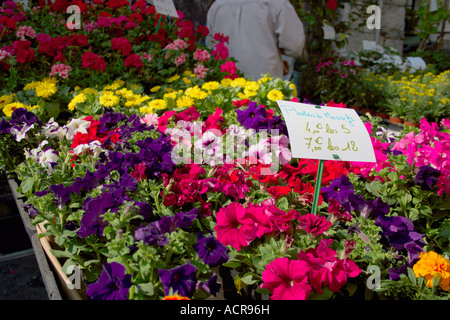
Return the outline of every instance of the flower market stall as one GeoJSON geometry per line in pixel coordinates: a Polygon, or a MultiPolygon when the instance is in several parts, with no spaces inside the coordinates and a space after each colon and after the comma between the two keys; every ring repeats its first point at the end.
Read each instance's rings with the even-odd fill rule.
{"type": "MultiPolygon", "coordinates": [[[[23,210],[46,244],[49,257],[58,261],[60,274],[75,298],[129,300],[217,299],[327,300],[390,299],[449,299],[450,280],[450,162],[450,120],[440,113],[434,122],[425,117],[414,118],[420,127],[406,127],[394,137],[379,116],[361,116],[375,152],[376,162],[326,161],[321,174],[321,185],[317,187],[318,160],[292,157],[288,129],[276,101],[300,102],[296,84],[268,75],[256,81],[244,78],[228,55],[226,36],[215,35],[216,46],[211,50],[201,42],[209,31],[203,26],[196,28],[179,13],[179,19],[163,17],[144,1],[94,1],[90,4],[79,0],[44,3],[27,11],[12,1],[3,2],[0,13],[1,122],[0,129],[1,166],[17,184],[16,196],[23,200],[23,210]],[[69,2],[78,5],[85,16],[81,29],[67,29],[65,10],[69,2]],[[313,213],[314,193],[320,187],[317,212],[313,213]]],[[[437,83],[425,75],[421,81],[433,85],[433,103],[448,111],[448,72],[442,73],[437,83]]],[[[388,86],[393,102],[419,110],[408,102],[414,80],[403,79],[388,86]]],[[[338,108],[349,108],[343,101],[323,100],[323,105],[338,108]]]]}

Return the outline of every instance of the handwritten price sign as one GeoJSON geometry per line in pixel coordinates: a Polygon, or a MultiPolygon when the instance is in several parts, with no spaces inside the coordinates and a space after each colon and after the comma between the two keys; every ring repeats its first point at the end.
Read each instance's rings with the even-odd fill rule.
{"type": "Polygon", "coordinates": [[[163,15],[169,16],[173,17],[178,18],[178,14],[175,6],[173,2],[173,0],[153,0],[153,3],[157,12],[163,15]]]}
{"type": "Polygon", "coordinates": [[[352,161],[363,162],[376,162],[374,151],[369,135],[363,123],[357,113],[352,109],[321,106],[317,106],[280,100],[281,101],[277,101],[285,120],[289,134],[292,154],[296,158],[304,158],[326,160],[352,161]]]}

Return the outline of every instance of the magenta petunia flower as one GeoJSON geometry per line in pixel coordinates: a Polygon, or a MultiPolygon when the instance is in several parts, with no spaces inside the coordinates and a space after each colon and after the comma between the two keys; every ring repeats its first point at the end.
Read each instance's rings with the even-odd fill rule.
{"type": "Polygon", "coordinates": [[[322,287],[327,286],[334,292],[338,292],[343,285],[347,282],[348,277],[356,277],[362,272],[356,264],[356,263],[349,259],[339,259],[335,250],[331,249],[329,247],[333,241],[332,239],[322,239],[318,247],[316,248],[311,248],[305,251],[302,250],[298,255],[300,261],[307,262],[311,268],[308,274],[308,277],[312,287],[320,294],[322,293],[322,287]]]}
{"type": "Polygon", "coordinates": [[[263,283],[260,288],[267,288],[272,293],[271,300],[306,300],[311,292],[311,287],[308,282],[308,278],[307,276],[310,270],[310,266],[304,261],[292,260],[288,258],[277,258],[267,265],[262,275],[263,283]]]}
{"type": "Polygon", "coordinates": [[[217,234],[217,239],[222,243],[226,245],[230,245],[240,251],[242,246],[246,246],[256,238],[256,230],[254,221],[247,216],[245,208],[241,204],[233,202],[225,208],[221,208],[217,213],[217,223],[214,228],[217,234]]]}
{"type": "Polygon", "coordinates": [[[328,222],[325,217],[316,215],[312,213],[308,213],[308,214],[302,216],[297,220],[301,223],[300,224],[297,228],[302,229],[316,237],[321,234],[322,234],[327,231],[332,224],[329,220],[328,222]]]}

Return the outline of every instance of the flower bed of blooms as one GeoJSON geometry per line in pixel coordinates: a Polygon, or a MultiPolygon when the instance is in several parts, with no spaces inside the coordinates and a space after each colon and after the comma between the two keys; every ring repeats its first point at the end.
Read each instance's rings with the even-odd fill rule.
{"type": "MultiPolygon", "coordinates": [[[[231,61],[224,55],[213,63],[224,65],[225,73],[213,73],[211,79],[198,76],[192,68],[178,69],[146,87],[141,80],[107,78],[102,82],[75,82],[78,86],[72,88],[61,79],[46,77],[30,78],[13,93],[2,96],[4,116],[0,123],[2,164],[10,163],[20,182],[19,190],[26,198],[25,206],[34,224],[44,223],[48,235],[54,236],[53,254],[62,260],[63,270],[74,264],[82,270],[88,299],[201,299],[216,295],[221,289],[220,276],[226,269],[235,271],[233,290],[241,293],[247,289],[278,299],[448,299],[450,280],[449,243],[450,139],[449,120],[431,123],[422,118],[420,128],[406,128],[399,137],[391,137],[375,118],[365,122],[376,153],[377,163],[325,161],[318,212],[311,214],[318,161],[291,158],[289,137],[275,100],[296,100],[295,85],[267,76],[257,82],[239,77],[231,61]],[[67,113],[67,120],[54,110],[57,101],[67,113]],[[369,270],[379,271],[379,282],[369,270]]],[[[329,102],[329,106],[342,107],[346,105],[329,102]]],[[[226,39],[218,36],[217,41],[223,45],[226,39]]],[[[121,1],[107,1],[111,6],[121,1]]]]}
{"type": "MultiPolygon", "coordinates": [[[[293,88],[285,81],[267,78],[259,82],[256,95],[248,99],[240,99],[246,88],[256,84],[243,78],[215,83],[216,90],[206,91],[204,99],[194,100],[192,106],[178,111],[172,109],[146,113],[148,107],[130,107],[120,93],[132,89],[118,82],[91,94],[90,110],[78,102],[73,119],[63,126],[52,120],[42,124],[34,113],[22,108],[13,111],[11,118],[2,122],[3,131],[17,139],[37,138],[39,147],[26,150],[26,160],[14,170],[21,181],[19,191],[27,197],[26,207],[34,223],[44,222],[49,235],[53,235],[57,246],[53,252],[65,261],[64,267],[75,264],[82,269],[87,285],[86,296],[93,299],[161,299],[176,295],[194,300],[218,293],[217,272],[226,266],[238,272],[234,282],[237,292],[249,286],[258,292],[270,294],[272,299],[312,299],[389,297],[419,299],[448,298],[450,278],[448,219],[450,182],[447,156],[450,149],[448,120],[438,124],[422,120],[421,129],[406,129],[399,138],[390,137],[375,120],[366,123],[376,153],[377,163],[325,162],[318,214],[314,215],[311,211],[318,161],[291,158],[287,133],[277,107],[267,107],[277,98],[293,99],[293,88]],[[233,108],[226,112],[218,106],[203,114],[198,109],[209,99],[223,99],[226,94],[233,108]],[[366,292],[370,266],[379,267],[381,280],[380,286],[366,292]],[[107,90],[119,98],[114,106],[95,108],[107,90]]],[[[161,99],[154,92],[148,101],[173,101],[172,95],[161,99]]],[[[194,86],[176,92],[182,97],[193,90],[203,90],[194,86]]]]}

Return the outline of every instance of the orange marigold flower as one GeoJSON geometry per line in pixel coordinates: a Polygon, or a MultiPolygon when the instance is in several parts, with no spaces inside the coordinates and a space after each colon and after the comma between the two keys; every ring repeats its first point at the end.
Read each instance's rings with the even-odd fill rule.
{"type": "Polygon", "coordinates": [[[420,276],[424,277],[426,281],[427,287],[432,288],[433,286],[433,278],[441,279],[440,286],[444,291],[448,291],[450,288],[450,261],[441,255],[440,255],[435,252],[431,251],[429,252],[424,252],[420,253],[419,260],[413,267],[414,274],[417,278],[420,276]]]}
{"type": "Polygon", "coordinates": [[[169,295],[164,297],[163,300],[191,300],[187,297],[181,296],[177,294],[178,295],[169,295]]]}

